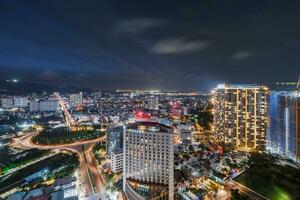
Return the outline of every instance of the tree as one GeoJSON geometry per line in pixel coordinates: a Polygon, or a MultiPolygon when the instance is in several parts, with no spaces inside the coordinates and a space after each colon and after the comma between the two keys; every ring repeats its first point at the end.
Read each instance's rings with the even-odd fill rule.
{"type": "Polygon", "coordinates": [[[231,190],[231,200],[247,200],[247,198],[241,194],[240,193],[238,189],[234,189],[236,190],[231,190]]]}

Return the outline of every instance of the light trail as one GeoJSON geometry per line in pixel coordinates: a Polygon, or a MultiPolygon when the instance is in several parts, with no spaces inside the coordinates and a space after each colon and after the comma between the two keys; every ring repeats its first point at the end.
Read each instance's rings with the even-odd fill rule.
{"type": "Polygon", "coordinates": [[[57,97],[59,101],[59,103],[63,112],[64,112],[65,119],[68,127],[71,129],[75,126],[75,122],[66,106],[62,98],[58,95],[57,97]]]}
{"type": "MultiPolygon", "coordinates": [[[[79,159],[80,166],[79,167],[79,171],[81,175],[81,181],[83,184],[88,197],[88,199],[97,199],[101,198],[102,200],[106,200],[105,193],[105,189],[101,175],[100,171],[98,170],[92,150],[94,145],[98,142],[106,140],[106,135],[95,139],[83,141],[79,141],[74,143],[58,145],[40,145],[32,143],[32,137],[38,134],[38,132],[33,132],[18,138],[13,138],[11,145],[17,148],[26,150],[34,148],[41,149],[62,150],[70,151],[77,154],[79,159]],[[94,187],[90,173],[92,174],[95,181],[95,192],[94,187]],[[87,147],[82,152],[82,146],[87,147]]],[[[70,113],[61,97],[58,95],[57,97],[59,101],[61,108],[64,113],[65,119],[67,126],[71,129],[75,127],[75,123],[70,113]]]]}
{"type": "Polygon", "coordinates": [[[79,167],[79,171],[81,175],[81,181],[83,184],[88,197],[88,199],[99,199],[99,196],[102,200],[106,200],[105,193],[105,189],[101,175],[99,170],[98,170],[92,150],[93,146],[98,142],[105,140],[107,138],[104,136],[92,140],[75,142],[75,143],[59,145],[38,145],[33,143],[31,139],[38,133],[33,132],[18,138],[13,138],[11,145],[16,148],[22,149],[26,149],[26,150],[35,148],[40,149],[49,150],[47,149],[53,150],[70,151],[77,154],[79,159],[80,166],[79,167]],[[94,187],[89,173],[90,171],[95,179],[95,187],[96,189],[94,193],[94,187]],[[82,151],[83,144],[86,148],[82,151]]]}

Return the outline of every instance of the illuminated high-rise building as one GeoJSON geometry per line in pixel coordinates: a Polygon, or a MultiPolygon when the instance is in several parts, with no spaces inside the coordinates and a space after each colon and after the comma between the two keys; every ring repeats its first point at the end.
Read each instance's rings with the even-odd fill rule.
{"type": "Polygon", "coordinates": [[[111,155],[110,160],[110,164],[112,171],[116,173],[117,172],[122,172],[123,170],[123,164],[124,160],[123,155],[123,151],[122,149],[120,150],[114,150],[111,155]]]}
{"type": "Polygon", "coordinates": [[[222,84],[214,89],[213,101],[214,127],[215,133],[227,143],[234,144],[237,149],[246,151],[261,150],[265,150],[266,144],[266,139],[268,115],[268,88],[264,86],[245,84],[222,84]]]}
{"type": "Polygon", "coordinates": [[[40,108],[40,105],[38,100],[32,100],[32,102],[31,100],[29,104],[30,112],[39,112],[40,108]]]}
{"type": "Polygon", "coordinates": [[[125,127],[123,126],[116,126],[118,127],[109,128],[107,132],[106,139],[107,137],[106,148],[109,159],[111,157],[113,152],[123,150],[123,138],[125,127]]]}
{"type": "Polygon", "coordinates": [[[182,114],[181,111],[182,111],[181,108],[181,103],[178,101],[174,101],[176,102],[171,102],[171,113],[172,117],[176,118],[180,118],[181,114],[182,114]]]}
{"type": "Polygon", "coordinates": [[[54,100],[51,99],[47,100],[40,100],[42,101],[34,100],[30,101],[29,106],[30,113],[31,112],[55,112],[57,111],[59,107],[59,103],[58,100],[54,100]]]}
{"type": "Polygon", "coordinates": [[[124,135],[124,162],[123,171],[124,175],[123,182],[123,189],[128,199],[133,200],[152,200],[156,199],[169,200],[173,200],[173,188],[174,182],[173,178],[174,174],[173,135],[173,129],[167,126],[154,122],[140,122],[128,125],[124,135]]]}
{"type": "Polygon", "coordinates": [[[59,102],[56,100],[47,100],[43,101],[40,101],[40,112],[56,111],[58,110],[59,106],[59,102]]]}
{"type": "Polygon", "coordinates": [[[151,110],[158,110],[159,108],[159,101],[158,97],[154,97],[156,98],[150,98],[148,101],[147,108],[151,110]]]}
{"type": "Polygon", "coordinates": [[[70,94],[70,98],[69,96],[70,101],[70,105],[74,107],[79,106],[81,106],[83,102],[83,99],[82,92],[74,94],[70,94]]]}
{"type": "Polygon", "coordinates": [[[13,99],[11,98],[3,98],[1,99],[2,107],[2,108],[6,109],[14,107],[13,106],[13,99]]]}
{"type": "Polygon", "coordinates": [[[299,123],[300,109],[299,105],[300,99],[300,94],[296,92],[288,91],[272,91],[270,94],[270,127],[268,128],[267,141],[267,148],[270,152],[282,155],[294,159],[299,159],[300,149],[299,151],[300,132],[299,128],[300,122],[299,123]]]}
{"type": "Polygon", "coordinates": [[[14,106],[17,107],[27,107],[28,105],[28,98],[24,97],[14,97],[14,106]]]}

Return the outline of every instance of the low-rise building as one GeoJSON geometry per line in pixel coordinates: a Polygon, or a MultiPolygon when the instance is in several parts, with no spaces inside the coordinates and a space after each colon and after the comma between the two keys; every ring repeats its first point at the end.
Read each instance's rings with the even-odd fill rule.
{"type": "Polygon", "coordinates": [[[192,142],[192,132],[190,130],[182,129],[181,128],[179,135],[180,133],[180,140],[184,147],[188,147],[192,142]]]}
{"type": "Polygon", "coordinates": [[[72,94],[70,94],[69,99],[70,101],[70,105],[74,107],[82,105],[83,101],[83,96],[81,91],[80,93],[72,94]]]}
{"type": "Polygon", "coordinates": [[[178,199],[181,200],[200,200],[203,198],[199,197],[190,191],[188,191],[182,190],[178,192],[178,199]]]}

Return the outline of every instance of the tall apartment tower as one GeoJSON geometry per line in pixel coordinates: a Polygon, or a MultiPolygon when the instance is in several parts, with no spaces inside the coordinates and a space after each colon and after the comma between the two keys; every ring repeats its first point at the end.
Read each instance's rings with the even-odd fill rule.
{"type": "Polygon", "coordinates": [[[148,101],[147,108],[151,110],[158,110],[159,108],[159,101],[158,97],[154,97],[156,98],[150,98],[148,101]]]}
{"type": "Polygon", "coordinates": [[[269,110],[270,116],[270,125],[268,129],[267,140],[267,149],[273,153],[277,154],[284,155],[289,158],[299,160],[300,150],[299,148],[300,144],[300,132],[299,128],[300,124],[299,120],[300,112],[299,104],[300,100],[300,94],[296,91],[270,91],[270,102],[269,110]]]}
{"type": "Polygon", "coordinates": [[[56,112],[58,110],[59,106],[59,102],[57,100],[53,100],[49,99],[50,100],[41,100],[43,101],[34,100],[30,101],[29,106],[30,113],[31,112],[56,112]]]}
{"type": "Polygon", "coordinates": [[[26,97],[14,97],[14,106],[17,107],[27,107],[28,105],[28,98],[26,97]]]}
{"type": "Polygon", "coordinates": [[[267,121],[268,111],[268,88],[264,86],[245,84],[222,84],[217,86],[214,90],[213,100],[214,128],[215,133],[225,141],[225,143],[231,143],[235,145],[237,149],[246,151],[265,150],[266,146],[267,121]]]}
{"type": "Polygon", "coordinates": [[[113,127],[108,129],[106,136],[106,140],[107,140],[106,144],[106,148],[107,152],[109,158],[111,158],[113,152],[115,151],[119,152],[121,149],[123,153],[123,139],[125,127],[123,126],[116,126],[118,127],[113,127]]]}
{"type": "Polygon", "coordinates": [[[2,104],[2,108],[6,109],[14,107],[13,106],[13,98],[2,98],[1,100],[2,104]]]}
{"type": "Polygon", "coordinates": [[[78,106],[82,105],[83,101],[83,99],[82,92],[74,94],[70,94],[70,98],[69,96],[71,106],[75,107],[78,106]]]}
{"type": "Polygon", "coordinates": [[[173,129],[167,126],[154,122],[137,122],[139,123],[129,124],[124,134],[124,162],[123,171],[124,175],[123,182],[123,189],[128,199],[133,200],[154,200],[158,199],[165,200],[173,200],[173,188],[174,182],[173,178],[174,174],[173,164],[174,160],[173,149],[173,129]]]}

